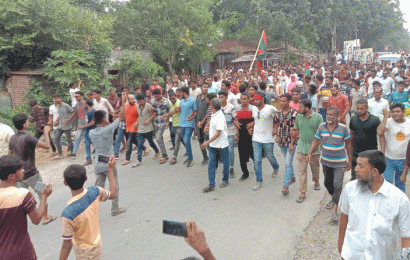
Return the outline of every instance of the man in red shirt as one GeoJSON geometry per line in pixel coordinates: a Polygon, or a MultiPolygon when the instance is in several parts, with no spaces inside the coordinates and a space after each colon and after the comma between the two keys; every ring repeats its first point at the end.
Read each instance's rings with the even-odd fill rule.
{"type": "Polygon", "coordinates": [[[161,96],[162,94],[162,89],[160,85],[159,86],[157,80],[154,79],[153,81],[153,85],[150,87],[151,93],[152,93],[154,89],[158,89],[157,88],[161,90],[161,96]]]}
{"type": "Polygon", "coordinates": [[[338,117],[337,116],[337,121],[343,124],[346,124],[346,115],[350,110],[350,105],[348,100],[346,96],[345,96],[340,93],[338,85],[335,84],[331,86],[331,91],[332,95],[330,96],[329,101],[328,103],[329,107],[336,107],[340,110],[338,117]]]}
{"type": "MultiPolygon", "coordinates": [[[[130,163],[131,156],[132,150],[132,144],[135,144],[138,148],[138,142],[137,138],[138,130],[139,119],[138,121],[139,116],[137,110],[137,104],[135,98],[133,94],[128,94],[127,100],[123,100],[122,104],[123,103],[125,107],[126,125],[126,133],[128,134],[127,145],[126,158],[122,165],[126,165],[130,163]]],[[[143,145],[144,155],[145,157],[149,150],[144,146],[143,145]]]]}

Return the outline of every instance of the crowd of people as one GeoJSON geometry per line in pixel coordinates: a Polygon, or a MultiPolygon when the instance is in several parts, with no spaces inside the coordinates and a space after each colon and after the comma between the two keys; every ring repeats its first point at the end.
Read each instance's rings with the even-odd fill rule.
{"type": "Polygon", "coordinates": [[[36,100],[30,100],[31,115],[17,114],[12,118],[17,133],[4,124],[0,124],[2,155],[0,162],[0,255],[2,259],[35,259],[35,253],[27,231],[27,214],[35,225],[42,220],[44,225],[54,221],[56,216],[48,215],[47,198],[52,192],[51,184],[38,193],[40,204],[36,210],[36,200],[27,189],[43,179],[35,165],[35,148],[52,149],[52,155],[58,158],[75,157],[84,138],[85,161],[83,165],[70,165],[64,172],[64,179],[73,196],[62,214],[63,240],[60,258],[66,260],[73,246],[78,259],[100,259],[102,250],[98,222],[98,206],[100,201],[112,200],[111,215],[116,216],[127,210],[119,205],[119,186],[116,165],[122,151],[126,153],[121,165],[141,166],[145,157],[154,149],[154,159],[160,164],[176,165],[182,156],[185,167],[207,166],[209,182],[202,192],[213,192],[216,187],[216,174],[222,164],[222,180],[218,188],[226,188],[235,177],[235,157],[239,162],[241,171],[240,182],[246,181],[250,176],[248,162],[253,159],[256,178],[253,189],[258,192],[263,186],[263,173],[269,171],[272,178],[283,176],[283,196],[289,195],[292,185],[299,178],[299,195],[295,202],[302,203],[306,200],[308,191],[308,165],[310,165],[314,190],[320,190],[320,167],[323,172],[325,189],[333,197],[325,207],[331,211],[331,221],[340,222],[339,249],[344,259],[353,259],[353,256],[369,254],[379,259],[390,259],[395,253],[391,246],[395,237],[389,227],[396,223],[401,231],[403,249],[410,246],[410,203],[404,192],[407,174],[410,164],[410,123],[409,117],[410,58],[394,63],[387,62],[363,64],[352,62],[345,63],[333,56],[325,61],[264,67],[262,76],[248,69],[230,67],[218,70],[212,77],[204,74],[196,78],[174,76],[161,85],[154,79],[150,85],[145,77],[141,85],[110,90],[108,97],[102,98],[99,88],[84,94],[81,81],[70,84],[68,92],[72,100],[71,104],[63,103],[63,94],[57,93],[52,96],[53,103],[49,108],[40,106],[36,100]],[[87,178],[85,166],[93,165],[92,148],[95,153],[94,162],[95,186],[85,189],[83,185],[87,178]],[[202,158],[194,158],[192,140],[198,140],[202,158]],[[369,250],[367,245],[355,245],[356,238],[378,246],[378,250],[369,250]],[[279,164],[274,151],[275,142],[284,157],[284,165],[279,164]],[[377,232],[387,232],[389,243],[377,241],[377,232]],[[348,170],[352,179],[343,190],[344,175],[348,170]],[[36,132],[34,136],[27,133],[30,121],[35,124],[36,132]],[[170,133],[171,147],[168,152],[164,135],[170,133]],[[99,155],[110,156],[109,164],[98,160],[99,155]],[[263,158],[267,159],[272,169],[262,169],[263,158]],[[380,228],[370,229],[368,220],[379,224],[380,228]],[[294,155],[300,171],[296,175],[294,155]],[[103,188],[108,177],[109,191],[103,188]],[[68,146],[66,157],[63,151],[63,145],[68,146]],[[12,220],[15,216],[19,218],[18,224],[12,220]],[[180,155],[181,143],[185,153],[180,155]],[[24,242],[15,244],[17,238],[24,242]],[[75,143],[71,140],[75,131],[75,143]]]}

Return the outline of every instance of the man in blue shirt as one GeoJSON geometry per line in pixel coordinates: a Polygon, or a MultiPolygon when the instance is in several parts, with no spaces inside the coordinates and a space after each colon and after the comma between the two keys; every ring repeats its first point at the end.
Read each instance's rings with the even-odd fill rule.
{"type": "Polygon", "coordinates": [[[406,86],[404,81],[400,81],[399,83],[398,81],[398,86],[397,91],[396,91],[392,93],[391,94],[388,99],[389,103],[389,104],[398,103],[404,103],[409,101],[409,91],[405,91],[406,86]]]}
{"type": "Polygon", "coordinates": [[[91,165],[92,163],[91,155],[91,151],[90,147],[92,142],[91,143],[90,135],[89,137],[90,130],[95,129],[96,125],[95,124],[94,115],[95,109],[93,109],[93,100],[87,99],[85,102],[86,115],[87,119],[87,123],[84,125],[78,126],[78,129],[85,129],[84,138],[84,143],[86,155],[86,162],[82,165],[84,166],[91,165]]]}
{"type": "Polygon", "coordinates": [[[175,109],[180,110],[180,116],[179,125],[181,128],[181,135],[185,144],[186,148],[186,152],[188,157],[184,162],[184,164],[187,164],[187,168],[193,166],[193,157],[191,145],[191,138],[195,125],[195,121],[194,119],[196,115],[197,111],[197,104],[195,99],[189,95],[189,87],[182,87],[181,90],[183,97],[180,103],[180,107],[175,109]]]}

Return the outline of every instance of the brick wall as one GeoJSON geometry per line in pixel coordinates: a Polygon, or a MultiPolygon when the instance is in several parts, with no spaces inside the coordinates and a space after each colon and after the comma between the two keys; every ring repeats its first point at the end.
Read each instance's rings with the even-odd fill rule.
{"type": "Polygon", "coordinates": [[[14,71],[16,72],[11,72],[9,73],[9,77],[7,80],[6,86],[12,100],[12,107],[13,109],[17,107],[19,105],[24,103],[24,96],[31,84],[31,81],[33,77],[43,76],[43,72],[35,71],[14,71]]]}

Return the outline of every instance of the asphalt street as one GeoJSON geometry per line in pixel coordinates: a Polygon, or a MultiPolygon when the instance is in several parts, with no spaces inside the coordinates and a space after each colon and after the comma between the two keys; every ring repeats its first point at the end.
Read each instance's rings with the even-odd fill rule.
{"type": "MultiPolygon", "coordinates": [[[[259,191],[254,191],[252,188],[256,181],[252,162],[248,164],[251,174],[249,179],[241,183],[237,181],[241,174],[237,150],[235,150],[235,167],[236,177],[230,180],[230,185],[223,189],[218,188],[222,178],[221,169],[217,174],[217,187],[215,191],[205,194],[201,190],[208,185],[207,166],[199,166],[202,159],[197,140],[192,142],[195,166],[188,168],[182,164],[184,149],[181,149],[177,164],[172,166],[167,163],[162,166],[152,159],[154,154],[152,150],[149,156],[143,158],[143,165],[134,169],[130,165],[120,166],[124,156],[117,163],[120,186],[120,206],[127,207],[128,211],[116,217],[110,215],[111,201],[100,204],[99,220],[103,244],[103,259],[156,259],[160,260],[183,259],[190,256],[200,256],[182,238],[162,234],[162,220],[179,221],[194,220],[205,233],[209,246],[217,259],[293,259],[296,247],[304,230],[319,210],[319,202],[323,199],[325,192],[323,185],[321,191],[314,191],[309,168],[307,199],[301,205],[295,202],[299,194],[299,183],[297,174],[296,183],[290,186],[290,194],[285,197],[281,194],[285,169],[284,158],[275,144],[274,153],[281,167],[278,178],[271,178],[272,169],[267,160],[263,160],[264,187],[259,191]]],[[[70,190],[59,181],[53,187],[53,193],[48,201],[50,214],[58,215],[58,220],[46,226],[29,224],[29,232],[39,259],[58,259],[61,245],[61,214],[71,196],[70,190]]],[[[52,174],[61,176],[65,167],[57,161],[51,165],[52,174]]],[[[95,179],[93,167],[87,167],[88,179],[84,187],[93,186],[95,179]]],[[[73,163],[82,163],[84,158],[81,154],[73,163]]],[[[297,161],[295,157],[294,162],[296,174],[298,171],[297,161]]],[[[72,251],[69,259],[75,259],[74,251],[72,251]]],[[[136,153],[132,152],[132,160],[135,161],[136,153]]],[[[323,175],[320,173],[321,181],[323,184],[323,175]]],[[[168,141],[167,148],[171,147],[168,141]]]]}

